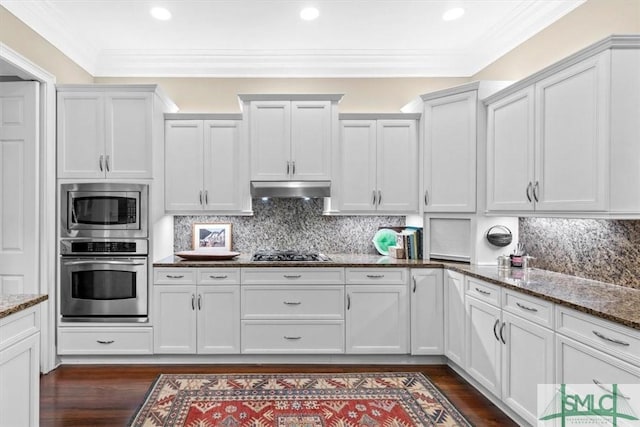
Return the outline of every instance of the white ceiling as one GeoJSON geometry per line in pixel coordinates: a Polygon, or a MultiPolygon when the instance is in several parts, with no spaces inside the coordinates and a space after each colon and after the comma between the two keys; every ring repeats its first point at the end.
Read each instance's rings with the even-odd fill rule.
{"type": "Polygon", "coordinates": [[[118,76],[307,77],[330,77],[471,76],[581,4],[585,0],[0,0],[2,5],[94,76],[118,76]],[[168,21],[157,21],[148,14],[151,6],[163,6],[171,11],[173,18],[168,21]],[[467,12],[459,20],[446,22],[441,19],[443,12],[454,6],[463,6],[467,12]],[[317,7],[321,14],[316,21],[301,21],[299,11],[308,4],[317,7]]]}

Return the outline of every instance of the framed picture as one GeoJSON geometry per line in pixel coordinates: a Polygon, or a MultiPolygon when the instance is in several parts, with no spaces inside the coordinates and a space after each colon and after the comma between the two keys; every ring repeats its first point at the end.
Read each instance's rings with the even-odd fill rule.
{"type": "Polygon", "coordinates": [[[194,250],[202,248],[216,248],[225,249],[231,252],[232,246],[232,223],[193,223],[193,246],[194,250]]]}

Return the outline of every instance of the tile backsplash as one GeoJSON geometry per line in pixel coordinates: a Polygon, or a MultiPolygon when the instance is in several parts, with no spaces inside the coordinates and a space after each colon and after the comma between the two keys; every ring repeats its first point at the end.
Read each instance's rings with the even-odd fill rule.
{"type": "Polygon", "coordinates": [[[243,253],[252,253],[260,249],[281,249],[311,250],[326,253],[377,253],[371,239],[380,226],[405,226],[405,217],[391,216],[322,216],[323,204],[322,199],[270,199],[266,202],[256,198],[253,202],[254,215],[245,217],[237,216],[174,216],[174,251],[192,250],[192,224],[220,222],[232,224],[232,237],[233,250],[243,253]]]}
{"type": "Polygon", "coordinates": [[[521,218],[519,222],[520,242],[524,244],[528,253],[536,258],[535,265],[540,268],[553,271],[616,284],[623,286],[640,289],[640,221],[620,220],[569,219],[553,218],[521,218]]]}

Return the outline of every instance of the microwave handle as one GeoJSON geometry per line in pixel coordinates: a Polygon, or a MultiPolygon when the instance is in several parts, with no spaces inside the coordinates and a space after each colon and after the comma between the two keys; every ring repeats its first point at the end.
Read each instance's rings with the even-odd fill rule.
{"type": "Polygon", "coordinates": [[[93,259],[91,260],[86,260],[70,261],[62,263],[65,265],[76,265],[97,264],[118,265],[122,265],[139,266],[146,265],[144,263],[129,261],[104,260],[97,260],[93,259]]]}

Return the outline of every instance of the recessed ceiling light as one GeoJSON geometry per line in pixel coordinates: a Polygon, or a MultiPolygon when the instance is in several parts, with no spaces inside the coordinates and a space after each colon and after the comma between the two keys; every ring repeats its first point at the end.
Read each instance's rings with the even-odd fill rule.
{"type": "Polygon", "coordinates": [[[171,19],[172,16],[170,11],[165,8],[159,7],[154,7],[150,10],[150,14],[156,19],[161,20],[167,20],[171,19]]]}
{"type": "Polygon", "coordinates": [[[308,7],[301,10],[300,15],[301,19],[309,21],[314,20],[319,17],[319,10],[316,8],[312,7],[308,7]]]}
{"type": "Polygon", "coordinates": [[[448,10],[442,15],[442,19],[445,21],[450,21],[455,20],[463,16],[465,12],[464,8],[458,7],[457,8],[453,8],[448,10]]]}

